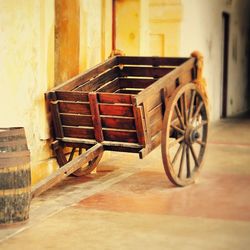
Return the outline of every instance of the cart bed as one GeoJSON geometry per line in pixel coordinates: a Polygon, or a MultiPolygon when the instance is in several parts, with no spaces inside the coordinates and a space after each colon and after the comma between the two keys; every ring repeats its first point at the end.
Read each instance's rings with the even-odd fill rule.
{"type": "Polygon", "coordinates": [[[49,101],[54,129],[55,138],[60,141],[68,145],[80,144],[87,147],[101,141],[106,150],[130,152],[140,152],[141,158],[160,144],[162,124],[165,104],[165,97],[171,95],[178,85],[188,83],[195,79],[196,75],[196,58],[137,57],[118,56],[112,58],[90,70],[64,83],[48,92],[46,97],[49,101]]]}

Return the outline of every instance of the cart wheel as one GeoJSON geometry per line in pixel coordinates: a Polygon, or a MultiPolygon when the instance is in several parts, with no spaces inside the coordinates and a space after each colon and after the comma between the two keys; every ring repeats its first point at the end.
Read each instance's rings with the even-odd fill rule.
{"type": "MultiPolygon", "coordinates": [[[[52,144],[52,147],[55,153],[57,161],[60,167],[61,167],[72,160],[72,159],[78,155],[81,155],[83,151],[82,152],[83,148],[79,147],[72,147],[70,152],[65,153],[65,150],[63,146],[59,145],[59,143],[60,142],[56,141],[52,144]]],[[[81,176],[90,174],[97,166],[101,159],[103,154],[103,152],[101,152],[97,157],[90,161],[86,164],[74,172],[72,175],[77,176],[81,176]]]]}
{"type": "Polygon", "coordinates": [[[169,99],[166,99],[166,108],[164,116],[162,131],[162,142],[161,146],[162,150],[162,158],[165,171],[171,182],[179,186],[185,186],[194,183],[198,173],[201,168],[206,147],[208,128],[208,112],[204,96],[196,84],[190,83],[184,85],[180,85],[174,92],[169,99]]]}

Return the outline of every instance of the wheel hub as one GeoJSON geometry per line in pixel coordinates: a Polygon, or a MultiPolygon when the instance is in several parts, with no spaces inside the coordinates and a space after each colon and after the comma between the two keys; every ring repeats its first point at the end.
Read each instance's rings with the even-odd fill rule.
{"type": "Polygon", "coordinates": [[[184,139],[186,144],[190,144],[189,145],[194,143],[195,142],[200,138],[200,133],[192,126],[188,126],[190,127],[186,127],[188,128],[186,129],[184,137],[186,139],[184,139]]]}

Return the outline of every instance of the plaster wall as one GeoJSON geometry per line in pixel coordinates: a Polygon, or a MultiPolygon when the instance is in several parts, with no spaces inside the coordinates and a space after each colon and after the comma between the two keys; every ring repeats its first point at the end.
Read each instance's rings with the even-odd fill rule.
{"type": "Polygon", "coordinates": [[[31,162],[32,166],[45,159],[49,158],[51,155],[48,142],[49,134],[44,98],[44,92],[53,85],[54,79],[54,6],[53,1],[49,0],[10,0],[8,1],[0,0],[0,73],[1,77],[0,88],[0,112],[1,116],[0,123],[0,127],[4,127],[23,126],[25,129],[29,147],[31,152],[31,162]]]}
{"type": "Polygon", "coordinates": [[[246,100],[250,97],[247,93],[247,65],[246,61],[247,57],[246,47],[247,41],[247,33],[250,23],[248,19],[249,1],[245,0],[234,0],[230,1],[226,0],[212,0],[208,1],[204,0],[182,0],[183,10],[183,18],[181,28],[181,38],[180,55],[187,56],[194,50],[198,50],[202,52],[204,56],[204,76],[207,81],[207,87],[210,104],[210,115],[211,120],[218,120],[221,114],[222,98],[222,70],[223,63],[222,59],[223,55],[223,30],[222,13],[224,11],[230,14],[230,28],[229,51],[228,95],[228,100],[227,107],[228,115],[234,115],[245,111],[249,108],[246,100]],[[238,56],[235,60],[235,54],[238,56]]]}

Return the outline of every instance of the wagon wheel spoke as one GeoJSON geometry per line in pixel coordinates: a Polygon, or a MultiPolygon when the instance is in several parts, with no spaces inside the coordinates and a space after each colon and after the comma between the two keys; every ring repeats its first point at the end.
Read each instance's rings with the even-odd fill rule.
{"type": "Polygon", "coordinates": [[[196,130],[200,129],[202,126],[203,128],[203,126],[208,124],[208,121],[207,120],[203,120],[203,122],[202,120],[200,124],[196,126],[196,130]]]}
{"type": "Polygon", "coordinates": [[[68,161],[69,162],[73,159],[76,148],[74,147],[73,147],[70,154],[68,161]]]}
{"type": "Polygon", "coordinates": [[[189,110],[188,115],[188,120],[189,122],[193,114],[194,105],[195,95],[196,94],[194,90],[192,90],[191,93],[191,98],[189,110]]]}
{"type": "Polygon", "coordinates": [[[79,150],[78,154],[81,155],[82,153],[82,149],[83,148],[79,147],[79,150]]]}
{"type": "Polygon", "coordinates": [[[186,145],[184,144],[182,149],[182,153],[179,167],[178,176],[179,177],[181,177],[182,173],[184,160],[185,156],[186,145]]]}
{"type": "Polygon", "coordinates": [[[182,142],[179,146],[179,147],[172,161],[173,166],[174,165],[181,151],[181,150],[184,146],[184,145],[182,142]]]}
{"type": "Polygon", "coordinates": [[[191,145],[187,145],[186,148],[186,159],[187,173],[186,177],[189,178],[191,175],[190,158],[189,151],[189,146],[191,145]]]}
{"type": "Polygon", "coordinates": [[[197,143],[202,146],[205,146],[206,144],[206,143],[200,140],[196,140],[195,143],[197,143]]]}
{"type": "Polygon", "coordinates": [[[186,103],[187,103],[186,100],[186,93],[183,93],[183,94],[180,98],[181,114],[183,118],[184,125],[188,124],[187,123],[186,108],[187,110],[186,103]]]}
{"type": "Polygon", "coordinates": [[[193,117],[192,118],[192,124],[198,116],[203,105],[204,105],[203,101],[201,101],[198,106],[198,108],[197,108],[195,113],[193,117]]]}
{"type": "Polygon", "coordinates": [[[186,133],[185,132],[184,130],[178,127],[173,123],[172,122],[171,126],[173,129],[181,133],[182,134],[186,133]]]}
{"type": "Polygon", "coordinates": [[[190,146],[190,150],[195,163],[195,167],[198,167],[199,165],[198,159],[195,152],[192,143],[190,146]]]}
{"type": "Polygon", "coordinates": [[[184,136],[182,136],[180,137],[169,144],[169,148],[173,147],[184,140],[184,136]]]}
{"type": "Polygon", "coordinates": [[[182,116],[179,108],[177,104],[175,107],[175,110],[180,123],[183,129],[185,129],[186,126],[184,124],[183,117],[182,116]]]}

